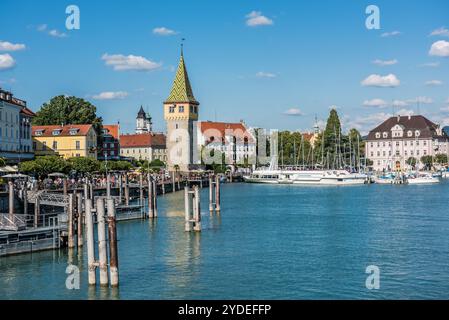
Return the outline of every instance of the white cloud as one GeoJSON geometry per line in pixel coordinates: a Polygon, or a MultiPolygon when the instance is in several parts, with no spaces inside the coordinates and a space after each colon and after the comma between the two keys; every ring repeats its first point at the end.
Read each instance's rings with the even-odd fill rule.
{"type": "Polygon", "coordinates": [[[447,112],[449,112],[449,105],[441,108],[440,107],[440,111],[447,112]]]}
{"type": "Polygon", "coordinates": [[[102,58],[108,66],[112,66],[114,71],[125,71],[130,70],[145,71],[149,71],[157,69],[161,67],[161,64],[149,60],[144,57],[140,56],[130,55],[126,56],[121,54],[115,54],[111,55],[107,54],[103,54],[102,58]]]}
{"type": "Polygon", "coordinates": [[[410,115],[414,115],[416,113],[412,110],[408,109],[400,109],[400,110],[396,112],[396,115],[406,116],[410,115]]]}
{"type": "Polygon", "coordinates": [[[401,32],[397,31],[393,31],[391,32],[386,32],[381,34],[381,37],[386,37],[397,36],[401,34],[401,32]]]}
{"type": "Polygon", "coordinates": [[[373,61],[372,62],[372,63],[380,66],[385,66],[394,65],[398,63],[398,61],[397,59],[387,60],[383,60],[377,59],[373,61]]]}
{"type": "Polygon", "coordinates": [[[400,85],[400,80],[393,74],[389,74],[385,76],[378,75],[376,74],[372,74],[365,79],[361,82],[362,86],[386,87],[396,87],[400,85]]]}
{"type": "Polygon", "coordinates": [[[159,35],[162,36],[170,36],[178,34],[179,33],[175,31],[167,28],[165,27],[158,27],[153,29],[153,34],[159,35]]]}
{"type": "Polygon", "coordinates": [[[51,30],[48,33],[50,36],[59,38],[63,38],[67,37],[67,34],[66,34],[55,29],[51,30]]]}
{"type": "Polygon", "coordinates": [[[286,115],[293,116],[302,116],[303,114],[303,113],[300,109],[296,108],[291,108],[287,110],[283,113],[286,115]]]}
{"type": "Polygon", "coordinates": [[[47,30],[47,24],[42,24],[38,26],[37,29],[38,31],[42,32],[46,30],[47,30]]]}
{"type": "Polygon", "coordinates": [[[432,44],[431,48],[429,52],[429,55],[433,56],[448,57],[449,57],[449,42],[444,40],[440,40],[432,44]]]}
{"type": "Polygon", "coordinates": [[[448,29],[444,27],[441,27],[437,29],[432,31],[430,34],[430,36],[442,36],[449,37],[449,31],[448,29]]]}
{"type": "Polygon", "coordinates": [[[429,63],[425,63],[420,66],[422,67],[438,67],[440,66],[440,62],[431,62],[429,63]]]}
{"type": "Polygon", "coordinates": [[[277,77],[277,75],[273,73],[265,72],[264,72],[261,71],[256,73],[256,77],[261,78],[273,78],[277,77]]]}
{"type": "Polygon", "coordinates": [[[23,44],[15,44],[5,41],[0,41],[0,51],[16,51],[23,50],[27,47],[23,44]]]}
{"type": "Polygon", "coordinates": [[[247,20],[246,22],[247,26],[253,27],[260,26],[273,25],[273,21],[265,16],[264,17],[260,11],[253,11],[247,15],[246,16],[247,20]]]}
{"type": "Polygon", "coordinates": [[[102,92],[96,95],[92,96],[93,99],[98,100],[110,100],[123,99],[127,97],[128,95],[128,93],[124,91],[118,91],[114,92],[109,91],[105,92],[102,92]]]}
{"type": "Polygon", "coordinates": [[[366,100],[363,102],[363,106],[370,107],[376,107],[383,108],[388,106],[388,103],[382,99],[375,98],[377,99],[366,100]]]}
{"type": "Polygon", "coordinates": [[[439,80],[428,80],[430,81],[426,81],[425,84],[425,85],[430,86],[439,86],[443,84],[443,82],[439,80]]]}
{"type": "Polygon", "coordinates": [[[14,67],[16,63],[12,56],[8,54],[1,54],[0,57],[0,70],[6,70],[14,67]]]}

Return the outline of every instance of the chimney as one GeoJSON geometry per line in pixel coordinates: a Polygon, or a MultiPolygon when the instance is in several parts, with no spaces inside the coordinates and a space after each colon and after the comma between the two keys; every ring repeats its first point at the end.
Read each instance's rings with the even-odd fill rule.
{"type": "Polygon", "coordinates": [[[408,120],[411,120],[411,114],[408,115],[408,120]]]}
{"type": "Polygon", "coordinates": [[[399,124],[400,121],[400,117],[402,116],[398,115],[397,116],[397,121],[399,124]]]}

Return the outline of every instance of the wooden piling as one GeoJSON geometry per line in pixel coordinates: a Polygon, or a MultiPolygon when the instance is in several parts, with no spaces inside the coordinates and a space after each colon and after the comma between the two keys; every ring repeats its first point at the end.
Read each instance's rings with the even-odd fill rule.
{"type": "Polygon", "coordinates": [[[143,183],[143,174],[141,173],[139,177],[139,205],[143,206],[144,202],[144,198],[143,183]]]}
{"type": "Polygon", "coordinates": [[[122,200],[123,196],[123,178],[121,173],[120,173],[118,178],[119,182],[119,204],[122,204],[123,198],[122,200]]]}
{"type": "Polygon", "coordinates": [[[98,245],[99,249],[99,260],[100,282],[100,286],[108,286],[108,278],[107,255],[107,248],[105,224],[105,204],[103,198],[99,197],[97,200],[96,210],[97,216],[98,245]]]}
{"type": "Polygon", "coordinates": [[[9,207],[9,214],[11,219],[11,221],[14,214],[14,185],[12,181],[9,181],[8,184],[8,189],[9,199],[8,203],[9,207]]]}
{"type": "Polygon", "coordinates": [[[199,186],[194,186],[194,198],[193,200],[195,205],[194,206],[194,231],[198,232],[201,231],[201,217],[200,198],[199,186]]]}
{"type": "Polygon", "coordinates": [[[148,173],[147,177],[148,181],[148,217],[150,218],[154,218],[153,203],[153,185],[151,177],[152,176],[148,173]]]}
{"type": "Polygon", "coordinates": [[[161,180],[162,184],[161,186],[162,188],[162,194],[165,195],[165,174],[162,178],[162,182],[161,180]]]}
{"type": "Polygon", "coordinates": [[[186,232],[190,232],[192,230],[191,225],[190,203],[190,188],[187,186],[185,186],[184,191],[185,212],[185,230],[186,232]]]}
{"type": "Polygon", "coordinates": [[[89,285],[96,285],[96,266],[95,259],[94,236],[94,229],[92,211],[92,199],[85,199],[85,209],[86,231],[87,248],[88,264],[88,281],[89,285]]]}
{"type": "Polygon", "coordinates": [[[83,208],[82,193],[77,193],[77,203],[78,201],[77,210],[77,214],[78,212],[77,219],[77,243],[78,247],[82,247],[84,243],[83,234],[84,215],[83,208]]]}
{"type": "Polygon", "coordinates": [[[128,176],[129,175],[125,174],[125,184],[124,188],[125,198],[125,205],[128,206],[129,206],[129,183],[128,176]]]}
{"type": "Polygon", "coordinates": [[[69,249],[74,248],[75,244],[74,243],[74,203],[73,194],[69,194],[68,197],[68,206],[67,210],[68,218],[68,247],[69,249]]]}
{"type": "Polygon", "coordinates": [[[108,172],[106,179],[106,195],[108,199],[111,197],[111,186],[110,175],[108,172]]]}
{"type": "Polygon", "coordinates": [[[109,262],[110,270],[110,282],[112,287],[117,287],[119,284],[118,259],[117,236],[116,223],[115,204],[113,199],[108,199],[107,202],[108,226],[109,250],[110,264],[109,262]]]}
{"type": "MultiPolygon", "coordinates": [[[[89,191],[90,195],[89,196],[91,200],[94,201],[94,187],[92,182],[93,181],[89,182],[89,191]]],[[[94,204],[92,201],[93,206],[94,204]]]]}
{"type": "Polygon", "coordinates": [[[215,208],[216,212],[220,212],[221,208],[220,203],[220,179],[219,175],[216,175],[215,187],[215,208]]]}
{"type": "Polygon", "coordinates": [[[68,192],[67,178],[65,176],[63,179],[63,195],[65,195],[66,196],[68,192]]]}
{"type": "Polygon", "coordinates": [[[212,177],[213,176],[209,176],[209,211],[212,213],[214,210],[214,203],[213,199],[214,183],[212,177]]]}
{"type": "Polygon", "coordinates": [[[157,218],[158,214],[157,213],[157,181],[154,180],[153,183],[153,217],[156,218],[157,218]]]}
{"type": "Polygon", "coordinates": [[[23,198],[23,211],[24,215],[28,215],[28,203],[27,186],[27,181],[25,181],[25,182],[22,194],[23,198]]]}
{"type": "Polygon", "coordinates": [[[176,190],[175,177],[175,173],[173,170],[172,175],[172,192],[175,192],[176,190]]]}
{"type": "Polygon", "coordinates": [[[34,207],[34,227],[37,228],[38,226],[39,217],[40,213],[40,201],[39,196],[36,196],[34,207]]]}

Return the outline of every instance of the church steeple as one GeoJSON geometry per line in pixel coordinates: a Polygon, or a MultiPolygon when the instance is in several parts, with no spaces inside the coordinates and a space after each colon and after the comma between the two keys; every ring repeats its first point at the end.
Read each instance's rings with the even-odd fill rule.
{"type": "Polygon", "coordinates": [[[169,97],[166,99],[165,103],[188,103],[192,104],[199,105],[198,101],[194,97],[193,93],[186,68],[184,59],[182,45],[181,48],[181,54],[180,59],[176,73],[176,74],[169,97]]]}

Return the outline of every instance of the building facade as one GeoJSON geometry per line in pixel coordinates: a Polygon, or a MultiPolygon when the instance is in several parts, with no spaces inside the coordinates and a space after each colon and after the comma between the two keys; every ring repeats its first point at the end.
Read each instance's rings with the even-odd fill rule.
{"type": "Polygon", "coordinates": [[[32,126],[32,131],[33,143],[36,156],[53,155],[58,155],[65,158],[78,157],[87,157],[97,159],[97,135],[92,125],[88,124],[85,125],[81,124],[79,125],[69,125],[59,126],[55,125],[45,126],[32,126]]]}
{"type": "Polygon", "coordinates": [[[163,104],[164,112],[164,118],[166,122],[167,130],[167,167],[169,171],[177,171],[186,172],[199,168],[196,161],[197,155],[196,131],[197,127],[196,123],[199,115],[199,103],[195,98],[191,86],[187,72],[182,51],[181,56],[170,94],[163,104]]]}
{"type": "Polygon", "coordinates": [[[365,153],[366,158],[373,162],[372,166],[375,171],[392,170],[402,170],[411,168],[407,163],[408,158],[415,158],[417,162],[417,167],[422,168],[421,156],[434,156],[438,154],[449,154],[449,139],[445,132],[436,124],[421,115],[411,116],[399,116],[391,117],[369,132],[366,142],[365,153]]]}
{"type": "Polygon", "coordinates": [[[152,120],[151,116],[144,111],[144,110],[142,105],[136,117],[136,131],[135,129],[136,134],[151,133],[152,131],[152,120]]]}
{"type": "Polygon", "coordinates": [[[12,93],[4,90],[0,89],[0,157],[5,158],[8,163],[17,163],[24,160],[29,160],[35,157],[34,156],[31,132],[31,121],[35,114],[29,109],[27,107],[26,101],[14,97],[12,93]]]}
{"type": "Polygon", "coordinates": [[[164,134],[160,133],[144,133],[140,134],[126,134],[120,136],[120,154],[122,158],[134,159],[138,161],[142,161],[146,160],[150,162],[157,159],[162,161],[165,163],[167,162],[166,143],[166,138],[164,134]]]}
{"type": "Polygon", "coordinates": [[[224,155],[225,164],[234,168],[238,165],[242,165],[255,164],[256,148],[256,140],[244,123],[243,121],[236,123],[215,122],[207,121],[197,122],[198,129],[197,132],[197,137],[199,152],[201,155],[201,164],[212,164],[212,162],[222,161],[222,155],[224,155]],[[219,152],[215,158],[215,151],[219,152]]]}
{"type": "Polygon", "coordinates": [[[120,124],[114,125],[103,125],[103,143],[101,152],[97,155],[99,160],[120,160],[120,143],[119,139],[120,135],[120,124]]]}

